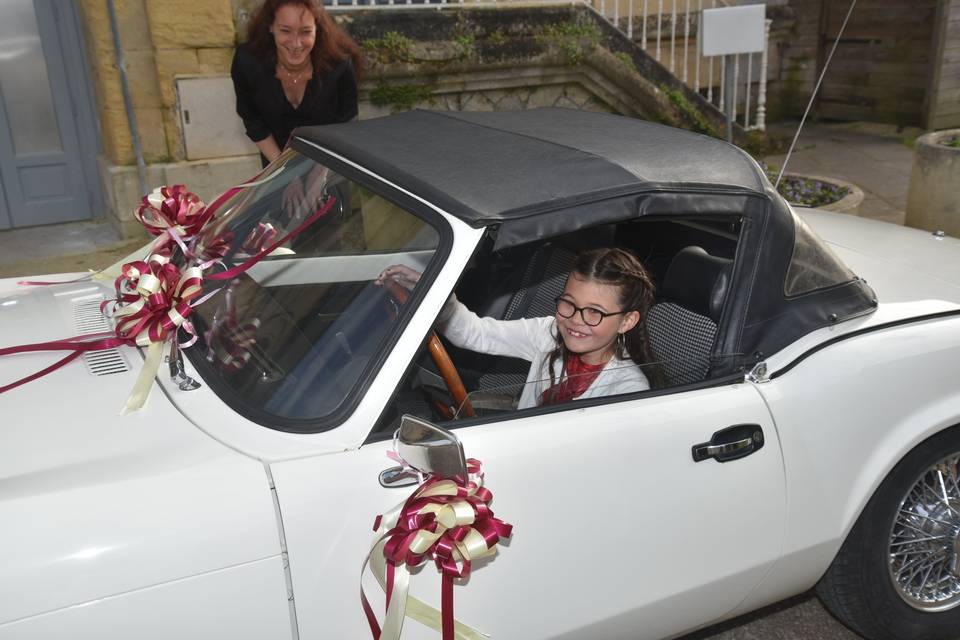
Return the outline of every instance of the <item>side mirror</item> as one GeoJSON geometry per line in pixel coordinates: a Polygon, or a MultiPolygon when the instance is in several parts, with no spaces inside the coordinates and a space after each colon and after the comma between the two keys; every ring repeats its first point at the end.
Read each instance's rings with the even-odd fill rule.
{"type": "MultiPolygon", "coordinates": [[[[455,435],[427,421],[405,414],[401,421],[397,443],[397,453],[414,469],[440,478],[467,477],[467,469],[464,451],[461,443],[455,435]]],[[[411,478],[409,474],[400,473],[402,466],[385,470],[380,475],[380,484],[385,487],[401,487],[416,483],[416,478],[411,478]]]]}

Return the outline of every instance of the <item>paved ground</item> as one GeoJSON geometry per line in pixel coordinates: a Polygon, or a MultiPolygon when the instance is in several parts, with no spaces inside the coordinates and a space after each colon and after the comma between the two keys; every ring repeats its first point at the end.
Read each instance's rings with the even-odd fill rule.
{"type": "MultiPolygon", "coordinates": [[[[897,130],[893,125],[867,123],[807,124],[801,135],[787,168],[787,172],[838,178],[852,183],[864,190],[865,197],[857,212],[859,216],[903,225],[913,156],[912,141],[923,132],[918,129],[897,130]]],[[[796,130],[796,124],[771,126],[770,134],[789,139],[796,130]]],[[[778,168],[783,164],[784,154],[765,157],[765,162],[778,168]]]]}
{"type": "MultiPolygon", "coordinates": [[[[920,131],[898,131],[892,126],[856,123],[852,124],[814,124],[805,128],[788,167],[789,172],[834,177],[853,183],[864,189],[865,197],[857,215],[899,224],[903,223],[913,151],[910,144],[920,131]]],[[[107,224],[75,223],[45,227],[0,232],[0,277],[62,272],[105,267],[131,252],[144,241],[122,242],[107,224]]],[[[856,636],[832,618],[809,593],[729,622],[686,636],[680,640],[856,640],[856,636]]],[[[773,135],[791,137],[796,125],[780,125],[772,128],[773,135]]],[[[779,167],[784,159],[782,154],[765,158],[766,163],[779,167]]]]}
{"type": "Polygon", "coordinates": [[[860,636],[856,635],[833,618],[812,594],[804,595],[770,606],[733,620],[682,637],[676,640],[862,640],[860,636]]]}

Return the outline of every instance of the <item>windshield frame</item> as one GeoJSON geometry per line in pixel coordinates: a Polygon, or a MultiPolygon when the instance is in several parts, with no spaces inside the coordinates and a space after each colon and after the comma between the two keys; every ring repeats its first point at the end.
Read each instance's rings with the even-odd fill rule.
{"type": "Polygon", "coordinates": [[[302,434],[322,433],[338,427],[352,415],[405,332],[407,327],[452,251],[454,231],[448,221],[440,214],[442,210],[412,193],[402,190],[362,167],[329,154],[311,145],[291,145],[293,150],[313,161],[329,168],[424,221],[435,229],[439,238],[438,245],[420,281],[422,285],[414,289],[378,352],[366,365],[348,394],[335,410],[326,415],[308,419],[289,418],[277,415],[240,401],[232,389],[218,375],[209,375],[210,368],[202,353],[194,349],[184,349],[193,368],[206,385],[234,412],[255,423],[275,431],[302,434]]]}

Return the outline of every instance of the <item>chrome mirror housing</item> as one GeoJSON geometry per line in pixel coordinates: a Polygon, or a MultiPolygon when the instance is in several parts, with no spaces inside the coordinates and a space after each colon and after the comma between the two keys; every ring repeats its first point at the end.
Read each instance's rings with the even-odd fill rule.
{"type": "Polygon", "coordinates": [[[454,434],[422,419],[409,415],[403,415],[397,439],[397,453],[412,467],[423,473],[429,473],[436,477],[447,478],[458,476],[465,479],[467,475],[466,460],[462,444],[454,434]]]}

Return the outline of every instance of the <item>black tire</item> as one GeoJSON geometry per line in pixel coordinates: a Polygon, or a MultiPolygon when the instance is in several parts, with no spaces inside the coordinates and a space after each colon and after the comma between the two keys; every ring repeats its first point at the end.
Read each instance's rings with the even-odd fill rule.
{"type": "MultiPolygon", "coordinates": [[[[928,439],[913,450],[894,468],[878,489],[863,511],[832,564],[817,586],[816,591],[824,605],[846,625],[869,640],[960,640],[960,601],[944,601],[952,608],[935,612],[921,610],[910,605],[900,594],[891,574],[890,564],[891,534],[905,497],[934,465],[948,457],[960,455],[960,427],[954,427],[928,439]]],[[[957,554],[955,538],[947,537],[945,544],[952,544],[954,549],[944,552],[957,554]]],[[[952,491],[948,496],[948,505],[954,505],[952,491]]],[[[955,506],[960,510],[960,497],[955,506]]]]}

